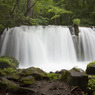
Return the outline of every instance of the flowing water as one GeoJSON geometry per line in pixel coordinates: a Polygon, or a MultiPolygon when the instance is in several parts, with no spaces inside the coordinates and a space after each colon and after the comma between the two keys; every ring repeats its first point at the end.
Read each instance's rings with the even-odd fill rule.
{"type": "Polygon", "coordinates": [[[51,25],[53,26],[22,26],[9,29],[4,31],[2,36],[1,39],[1,48],[0,46],[1,51],[0,55],[6,55],[11,56],[16,58],[20,63],[19,67],[21,68],[28,67],[32,66],[39,67],[44,70],[48,72],[50,71],[54,71],[62,69],[71,69],[72,67],[77,66],[84,69],[86,68],[86,64],[91,61],[95,60],[95,55],[94,51],[95,51],[94,47],[95,41],[95,32],[90,28],[84,28],[82,27],[78,30],[80,30],[79,37],[74,36],[76,35],[71,35],[70,31],[68,27],[60,26],[55,26],[51,25]]]}

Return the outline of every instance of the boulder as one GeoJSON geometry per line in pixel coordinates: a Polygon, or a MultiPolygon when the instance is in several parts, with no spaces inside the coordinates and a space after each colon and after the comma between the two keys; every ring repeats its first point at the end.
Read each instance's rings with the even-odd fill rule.
{"type": "Polygon", "coordinates": [[[82,90],[86,91],[88,82],[88,76],[83,70],[76,68],[71,69],[70,71],[64,70],[64,71],[61,75],[61,80],[63,80],[68,83],[72,86],[79,86],[82,90]]]}
{"type": "Polygon", "coordinates": [[[20,86],[14,82],[9,80],[5,77],[1,77],[3,78],[0,78],[0,89],[5,90],[7,90],[8,92],[12,91],[10,92],[15,92],[19,90],[20,86]]]}
{"type": "Polygon", "coordinates": [[[34,77],[30,76],[26,76],[28,77],[23,77],[20,79],[19,80],[20,85],[26,87],[31,85],[35,83],[35,81],[34,77]]]}
{"type": "Polygon", "coordinates": [[[87,65],[86,73],[90,75],[95,75],[95,61],[92,62],[87,65]]]}
{"type": "Polygon", "coordinates": [[[15,58],[7,56],[1,56],[0,59],[0,69],[9,68],[10,67],[14,69],[18,69],[17,68],[19,64],[19,63],[15,58]]]}
{"type": "Polygon", "coordinates": [[[32,76],[37,80],[45,79],[49,79],[47,73],[40,69],[40,68],[31,67],[29,68],[24,70],[19,74],[22,76],[32,76]]]}

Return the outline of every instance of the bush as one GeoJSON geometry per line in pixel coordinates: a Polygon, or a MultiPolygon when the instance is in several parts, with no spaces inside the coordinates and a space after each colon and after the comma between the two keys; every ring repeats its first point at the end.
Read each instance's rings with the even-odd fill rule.
{"type": "Polygon", "coordinates": [[[73,24],[75,25],[79,25],[80,23],[80,19],[76,18],[77,19],[73,19],[73,24]]]}

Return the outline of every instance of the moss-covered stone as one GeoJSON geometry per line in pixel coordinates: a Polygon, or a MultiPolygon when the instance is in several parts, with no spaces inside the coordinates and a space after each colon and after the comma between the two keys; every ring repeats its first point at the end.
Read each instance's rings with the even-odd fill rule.
{"type": "Polygon", "coordinates": [[[49,73],[47,74],[50,80],[56,79],[60,79],[60,75],[55,73],[49,73]]]}
{"type": "Polygon", "coordinates": [[[1,57],[0,58],[0,68],[2,69],[10,67],[14,69],[16,69],[18,67],[19,63],[15,58],[7,56],[3,56],[1,57]]]}
{"type": "Polygon", "coordinates": [[[18,88],[20,88],[18,84],[14,83],[14,82],[7,79],[7,78],[4,77],[0,79],[0,89],[6,90],[7,89],[9,91],[14,92],[18,90],[20,89],[18,88]]]}
{"type": "Polygon", "coordinates": [[[20,85],[23,86],[29,86],[35,83],[35,80],[33,76],[29,76],[27,77],[22,77],[19,81],[20,85]]]}
{"type": "Polygon", "coordinates": [[[92,74],[91,75],[95,74],[95,61],[92,62],[87,65],[86,73],[88,74],[92,74]]]}
{"type": "Polygon", "coordinates": [[[78,86],[85,91],[86,91],[88,81],[88,77],[86,73],[84,71],[77,68],[74,68],[70,70],[69,71],[65,70],[64,71],[61,75],[61,80],[62,80],[68,83],[72,86],[78,86]],[[83,72],[82,73],[82,71],[83,71],[83,72]]]}
{"type": "Polygon", "coordinates": [[[15,81],[18,81],[20,77],[18,74],[14,73],[14,74],[9,75],[8,74],[7,79],[15,81]]]}
{"type": "Polygon", "coordinates": [[[70,72],[66,70],[64,70],[61,75],[61,78],[60,79],[68,83],[69,83],[70,79],[70,72]]]}
{"type": "Polygon", "coordinates": [[[1,69],[0,70],[0,76],[4,76],[16,73],[18,72],[14,69],[10,67],[7,68],[1,69]]]}
{"type": "Polygon", "coordinates": [[[46,72],[45,72],[39,68],[31,67],[29,68],[24,70],[19,74],[22,76],[33,76],[36,80],[45,79],[49,79],[46,72]]]}

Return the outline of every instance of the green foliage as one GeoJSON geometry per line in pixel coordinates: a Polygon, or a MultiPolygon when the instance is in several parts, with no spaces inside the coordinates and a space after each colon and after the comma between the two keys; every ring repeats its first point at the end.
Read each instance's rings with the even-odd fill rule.
{"type": "MultiPolygon", "coordinates": [[[[95,91],[95,79],[90,79],[88,82],[88,90],[91,91],[95,91]]],[[[95,93],[93,94],[94,95],[95,93]]]]}
{"type": "MultiPolygon", "coordinates": [[[[27,10],[27,0],[19,0],[19,3],[17,5],[16,4],[17,2],[17,0],[0,0],[0,32],[1,32],[7,27],[11,27],[23,25],[46,25],[51,24],[64,25],[68,25],[72,24],[72,20],[75,18],[80,18],[81,22],[81,25],[79,19],[77,19],[73,22],[76,24],[83,26],[95,25],[95,4],[95,0],[90,0],[92,1],[86,0],[38,0],[36,4],[34,5],[33,10],[33,16],[31,17],[26,17],[25,14],[27,10]],[[15,4],[16,6],[15,8],[15,4]],[[13,10],[14,8],[14,12],[13,10]]],[[[36,0],[32,0],[35,2],[36,2],[36,0]]]]}
{"type": "Polygon", "coordinates": [[[80,24],[80,19],[77,18],[73,20],[73,24],[78,25],[80,24]]]}

